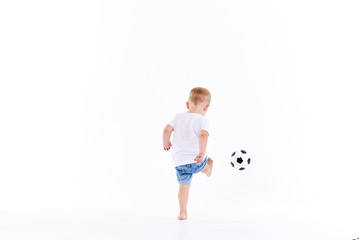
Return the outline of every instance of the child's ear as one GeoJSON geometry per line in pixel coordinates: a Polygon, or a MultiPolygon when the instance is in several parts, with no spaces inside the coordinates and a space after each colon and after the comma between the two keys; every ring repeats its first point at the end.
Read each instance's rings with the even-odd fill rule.
{"type": "Polygon", "coordinates": [[[208,111],[207,110],[210,105],[209,104],[205,106],[204,111],[208,111]]]}
{"type": "Polygon", "coordinates": [[[189,108],[189,102],[186,102],[186,106],[188,110],[189,108]]]}

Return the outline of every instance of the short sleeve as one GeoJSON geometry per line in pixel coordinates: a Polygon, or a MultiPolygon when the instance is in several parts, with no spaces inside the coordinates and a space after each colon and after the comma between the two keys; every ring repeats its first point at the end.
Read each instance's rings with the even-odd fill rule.
{"type": "Polygon", "coordinates": [[[209,134],[209,128],[210,128],[209,124],[209,120],[205,118],[203,118],[203,120],[201,122],[200,130],[206,130],[209,134]]]}
{"type": "Polygon", "coordinates": [[[172,120],[169,122],[167,123],[174,128],[175,128],[175,125],[177,120],[177,116],[178,115],[174,116],[172,120]]]}

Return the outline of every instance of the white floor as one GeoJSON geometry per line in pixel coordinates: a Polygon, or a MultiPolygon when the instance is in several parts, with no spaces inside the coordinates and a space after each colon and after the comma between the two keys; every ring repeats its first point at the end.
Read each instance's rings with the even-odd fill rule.
{"type": "Polygon", "coordinates": [[[0,240],[7,240],[73,240],[93,240],[157,239],[228,239],[257,240],[261,239],[272,240],[351,240],[359,236],[353,236],[353,233],[347,232],[342,228],[326,224],[316,223],[312,221],[306,222],[302,220],[280,216],[272,217],[254,216],[250,217],[238,216],[224,217],[205,215],[199,212],[193,213],[186,221],[178,221],[173,213],[162,213],[154,214],[149,212],[133,214],[118,212],[78,212],[1,212],[0,219],[0,240]]]}

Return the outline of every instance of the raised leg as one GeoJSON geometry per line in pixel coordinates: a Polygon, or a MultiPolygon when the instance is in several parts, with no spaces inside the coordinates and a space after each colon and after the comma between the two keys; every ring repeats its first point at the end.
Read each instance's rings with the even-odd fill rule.
{"type": "Polygon", "coordinates": [[[205,174],[209,177],[210,177],[212,172],[213,166],[213,160],[210,158],[208,158],[207,161],[206,168],[201,171],[201,172],[205,174]]]}

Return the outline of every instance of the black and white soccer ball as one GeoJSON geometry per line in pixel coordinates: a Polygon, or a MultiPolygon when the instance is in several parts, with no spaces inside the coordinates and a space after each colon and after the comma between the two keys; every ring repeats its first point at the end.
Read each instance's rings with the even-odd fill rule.
{"type": "Polygon", "coordinates": [[[241,150],[239,151],[233,152],[231,156],[231,160],[230,163],[232,167],[236,169],[241,170],[241,171],[246,169],[251,163],[251,158],[250,158],[245,150],[241,150]]]}

